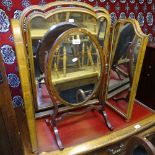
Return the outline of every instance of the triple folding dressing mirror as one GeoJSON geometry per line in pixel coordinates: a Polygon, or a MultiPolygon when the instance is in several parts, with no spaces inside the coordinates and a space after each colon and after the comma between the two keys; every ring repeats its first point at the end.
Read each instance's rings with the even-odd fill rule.
{"type": "MultiPolygon", "coordinates": [[[[148,37],[143,34],[137,21],[132,19],[118,20],[113,28],[112,35],[110,33],[110,15],[104,8],[94,8],[87,4],[80,2],[53,2],[41,7],[39,6],[31,6],[25,9],[22,13],[20,20],[12,20],[12,26],[14,37],[17,58],[21,82],[26,114],[28,121],[28,125],[30,133],[30,138],[33,152],[37,149],[37,143],[35,129],[35,116],[45,117],[49,114],[52,118],[46,121],[53,126],[55,136],[59,149],[63,149],[64,148],[59,135],[56,123],[61,118],[57,115],[61,112],[63,117],[73,114],[71,110],[78,108],[85,108],[85,112],[88,110],[97,110],[103,117],[108,128],[111,130],[113,129],[108,118],[104,108],[105,103],[127,119],[130,119],[134,102],[138,81],[148,37]],[[111,35],[111,44],[108,43],[111,35]]],[[[82,109],[79,113],[82,114],[82,109]]]]}

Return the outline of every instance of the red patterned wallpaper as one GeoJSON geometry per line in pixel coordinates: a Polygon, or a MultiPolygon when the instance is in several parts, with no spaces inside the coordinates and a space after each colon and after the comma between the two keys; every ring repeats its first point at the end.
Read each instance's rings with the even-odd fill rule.
{"type": "MultiPolygon", "coordinates": [[[[28,6],[36,4],[43,5],[47,3],[52,2],[52,0],[0,0],[0,49],[2,56],[3,60],[5,64],[8,80],[12,93],[12,98],[14,107],[17,107],[22,105],[23,104],[23,100],[21,96],[20,82],[18,73],[18,69],[15,55],[15,51],[14,46],[12,34],[10,23],[10,19],[13,18],[19,19],[22,10],[28,6]]],[[[155,42],[155,0],[76,0],[91,4],[93,6],[100,6],[106,8],[110,12],[112,23],[116,23],[114,22],[119,18],[136,18],[139,22],[144,33],[149,34],[150,34],[149,41],[151,42],[155,42]]]]}

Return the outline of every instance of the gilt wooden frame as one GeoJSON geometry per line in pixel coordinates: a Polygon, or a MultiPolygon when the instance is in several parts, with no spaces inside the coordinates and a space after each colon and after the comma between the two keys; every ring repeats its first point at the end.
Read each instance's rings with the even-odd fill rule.
{"type": "Polygon", "coordinates": [[[53,16],[54,15],[62,12],[62,8],[56,8],[56,6],[61,6],[65,5],[63,12],[78,12],[85,13],[92,16],[98,20],[99,20],[102,18],[106,19],[107,22],[106,33],[104,41],[104,45],[103,52],[105,52],[109,55],[107,52],[109,50],[107,50],[109,45],[110,23],[110,17],[107,10],[106,10],[102,8],[95,9],[91,6],[87,4],[85,6],[78,2],[64,2],[58,3],[60,2],[54,2],[56,3],[51,3],[47,4],[48,6],[45,5],[43,8],[39,6],[29,7],[25,10],[23,12],[20,19],[20,23],[21,29],[25,30],[23,31],[22,32],[25,44],[29,45],[28,46],[28,54],[30,58],[29,61],[30,65],[31,79],[33,94],[33,98],[36,109],[37,111],[37,102],[36,93],[37,95],[36,88],[35,73],[33,56],[32,45],[32,41],[30,37],[30,24],[33,19],[38,16],[42,17],[46,19],[53,16]],[[67,6],[69,5],[76,6],[75,8],[69,7],[67,6]],[[49,8],[55,8],[51,10],[49,8]]]}

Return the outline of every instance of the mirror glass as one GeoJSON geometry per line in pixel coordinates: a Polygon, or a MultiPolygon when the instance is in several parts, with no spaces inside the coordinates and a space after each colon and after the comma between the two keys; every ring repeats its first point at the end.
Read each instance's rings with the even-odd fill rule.
{"type": "Polygon", "coordinates": [[[89,36],[81,32],[76,32],[72,33],[71,33],[63,38],[63,41],[59,43],[59,46],[54,52],[53,58],[51,64],[52,65],[51,70],[52,68],[51,74],[52,84],[53,84],[56,91],[61,98],[66,102],[72,104],[77,104],[86,100],[91,96],[91,98],[95,88],[99,81],[101,68],[99,52],[97,49],[98,49],[95,45],[91,40],[89,36]]]}
{"type": "Polygon", "coordinates": [[[124,114],[127,114],[127,111],[129,107],[130,92],[131,90],[133,79],[136,73],[135,71],[137,63],[137,60],[141,45],[142,40],[141,39],[137,34],[135,31],[133,24],[129,22],[128,24],[127,22],[124,24],[119,23],[115,26],[114,35],[114,43],[112,51],[113,51],[112,55],[111,68],[109,77],[109,81],[107,99],[108,104],[109,104],[113,107],[119,111],[124,114]]]}
{"type": "MultiPolygon", "coordinates": [[[[93,15],[86,12],[75,11],[77,10],[72,8],[67,10],[69,11],[59,12],[61,11],[56,12],[52,15],[45,19],[42,15],[35,13],[34,12],[34,17],[32,14],[32,18],[30,21],[30,31],[32,46],[33,53],[34,71],[32,71],[35,75],[35,83],[33,86],[33,90],[37,97],[35,100],[36,100],[36,110],[42,110],[48,108],[50,108],[52,104],[51,102],[52,102],[47,91],[44,80],[44,75],[41,71],[41,69],[37,62],[36,58],[38,47],[42,39],[47,32],[50,28],[52,26],[57,24],[58,23],[68,21],[72,23],[76,23],[79,27],[87,29],[90,32],[99,40],[101,46],[103,46],[105,35],[106,28],[107,24],[107,20],[105,20],[102,16],[99,20],[93,15]]],[[[81,44],[74,47],[74,49],[81,49],[83,45],[86,50],[87,43],[85,46],[81,41],[81,44]]],[[[52,46],[47,44],[49,50],[51,48],[51,47],[52,46]]],[[[60,51],[62,52],[62,46],[61,49],[58,53],[61,55],[60,51]]],[[[65,46],[64,49],[68,52],[72,52],[67,50],[65,46]]],[[[93,45],[91,48],[94,49],[93,45]]],[[[78,35],[74,37],[76,38],[78,35]]],[[[69,62],[67,61],[67,63],[71,63],[69,62]]],[[[83,56],[78,56],[81,57],[83,56]]]]}

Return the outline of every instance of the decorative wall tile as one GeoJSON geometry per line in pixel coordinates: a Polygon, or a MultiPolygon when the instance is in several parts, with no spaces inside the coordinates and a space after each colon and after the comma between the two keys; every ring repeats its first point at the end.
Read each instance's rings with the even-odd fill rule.
{"type": "Polygon", "coordinates": [[[39,3],[39,5],[43,6],[44,4],[45,6],[46,2],[45,0],[41,0],[39,3]]]}
{"type": "Polygon", "coordinates": [[[149,42],[152,42],[153,40],[153,36],[150,32],[148,35],[149,35],[149,42]]]}
{"type": "Polygon", "coordinates": [[[130,0],[130,3],[133,4],[135,3],[135,0],[130,0]]]}
{"type": "Polygon", "coordinates": [[[117,1],[115,0],[109,0],[112,2],[110,3],[115,3],[117,1]]]}
{"type": "Polygon", "coordinates": [[[147,11],[147,6],[146,2],[143,6],[143,12],[146,13],[147,11]]]}
{"type": "Polygon", "coordinates": [[[13,49],[12,50],[12,46],[8,45],[3,45],[1,48],[2,60],[3,58],[4,63],[5,63],[9,65],[13,64],[15,60],[15,53],[13,49]]]}
{"type": "Polygon", "coordinates": [[[126,3],[126,0],[120,0],[120,3],[126,3]]]}
{"type": "Polygon", "coordinates": [[[138,15],[137,19],[139,22],[140,26],[143,26],[145,21],[144,22],[144,17],[142,12],[139,12],[138,15]]]}
{"type": "Polygon", "coordinates": [[[19,19],[22,12],[21,10],[15,10],[14,13],[14,17],[12,18],[16,19],[19,19]]]}
{"type": "Polygon", "coordinates": [[[8,82],[10,86],[10,87],[15,88],[19,86],[20,82],[19,78],[16,74],[12,73],[9,73],[7,79],[8,77],[8,82]]]}
{"type": "Polygon", "coordinates": [[[115,12],[118,13],[119,13],[120,9],[121,9],[120,4],[118,1],[115,6],[115,12]]]}
{"type": "Polygon", "coordinates": [[[8,39],[9,39],[10,42],[14,42],[14,39],[12,34],[11,34],[8,39]]]}
{"type": "Polygon", "coordinates": [[[155,3],[154,3],[151,8],[153,13],[155,13],[155,3]]]}
{"type": "Polygon", "coordinates": [[[119,18],[121,19],[125,19],[126,17],[126,16],[125,12],[121,12],[119,18]]]}
{"type": "Polygon", "coordinates": [[[30,6],[30,4],[29,0],[22,0],[22,4],[23,8],[27,8],[26,7],[30,6]]]}
{"type": "Polygon", "coordinates": [[[114,24],[116,22],[117,18],[116,14],[117,13],[113,12],[110,14],[111,18],[111,23],[114,24]]]}
{"type": "Polygon", "coordinates": [[[148,5],[149,4],[152,4],[152,0],[147,0],[148,5]]]}
{"type": "Polygon", "coordinates": [[[125,9],[127,13],[129,12],[130,8],[128,3],[126,3],[125,9]]]}
{"type": "Polygon", "coordinates": [[[23,98],[21,96],[17,95],[18,96],[14,96],[13,99],[12,98],[14,108],[23,106],[23,98]]]}
{"type": "Polygon", "coordinates": [[[136,12],[136,14],[139,10],[139,7],[137,2],[136,5],[134,7],[134,12],[136,12]]]}
{"type": "Polygon", "coordinates": [[[11,0],[2,0],[2,4],[6,7],[8,11],[10,11],[13,4],[11,0]]]}
{"type": "Polygon", "coordinates": [[[144,2],[144,0],[139,0],[139,4],[143,4],[144,2]]]}
{"type": "Polygon", "coordinates": [[[129,17],[130,18],[134,19],[135,17],[135,16],[134,12],[130,12],[129,17]]]}
{"type": "Polygon", "coordinates": [[[4,10],[0,9],[0,32],[8,32],[9,31],[10,23],[9,19],[4,10]]]}
{"type": "Polygon", "coordinates": [[[147,25],[149,25],[149,26],[153,25],[153,14],[151,12],[147,12],[147,16],[146,17],[147,21],[147,25]]]}
{"type": "Polygon", "coordinates": [[[110,6],[108,1],[105,6],[105,7],[109,12],[110,10],[110,6]]]}

